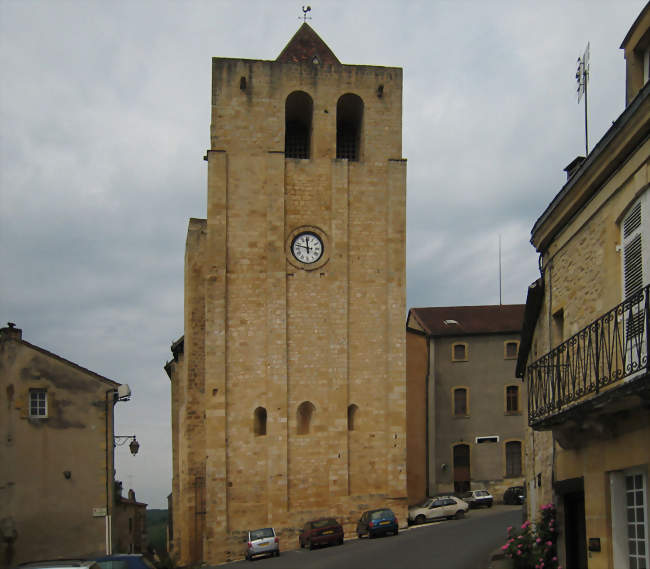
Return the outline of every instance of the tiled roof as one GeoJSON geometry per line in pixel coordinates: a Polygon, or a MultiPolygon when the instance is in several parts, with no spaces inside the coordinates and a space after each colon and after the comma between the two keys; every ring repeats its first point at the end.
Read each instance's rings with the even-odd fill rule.
{"type": "Polygon", "coordinates": [[[424,332],[431,336],[449,336],[496,333],[520,333],[522,329],[525,305],[521,304],[509,305],[468,306],[410,308],[407,326],[415,325],[411,319],[415,319],[424,332]]]}
{"type": "Polygon", "coordinates": [[[340,65],[339,61],[332,51],[311,27],[307,23],[303,23],[296,33],[285,47],[275,61],[286,63],[293,63],[312,62],[316,56],[319,64],[329,64],[340,65]]]}

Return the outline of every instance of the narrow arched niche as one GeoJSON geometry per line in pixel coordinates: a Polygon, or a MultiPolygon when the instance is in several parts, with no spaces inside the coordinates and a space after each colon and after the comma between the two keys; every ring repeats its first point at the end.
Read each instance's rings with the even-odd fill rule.
{"type": "Polygon", "coordinates": [[[348,430],[352,431],[356,430],[357,426],[358,418],[358,405],[354,404],[349,405],[347,410],[348,430]]]}
{"type": "Polygon", "coordinates": [[[315,409],[314,405],[309,401],[305,401],[298,406],[297,413],[297,434],[301,435],[306,434],[310,432],[313,416],[315,409]]]}
{"type": "Polygon", "coordinates": [[[257,407],[254,412],[254,432],[255,436],[262,436],[266,435],[267,431],[267,410],[263,407],[257,407]]]}

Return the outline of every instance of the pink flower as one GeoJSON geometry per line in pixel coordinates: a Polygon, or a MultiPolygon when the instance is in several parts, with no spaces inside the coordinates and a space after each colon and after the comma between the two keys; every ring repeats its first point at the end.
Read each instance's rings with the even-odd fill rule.
{"type": "Polygon", "coordinates": [[[541,538],[538,537],[536,540],[537,541],[535,542],[539,544],[541,542],[541,538]]]}
{"type": "Polygon", "coordinates": [[[508,549],[509,545],[510,544],[506,544],[504,545],[500,548],[504,551],[508,549]]]}
{"type": "Polygon", "coordinates": [[[507,529],[508,534],[510,534],[511,530],[512,532],[513,526],[509,526],[507,529]]]}
{"type": "Polygon", "coordinates": [[[522,554],[521,550],[518,550],[517,553],[517,555],[521,556],[522,554]]]}
{"type": "Polygon", "coordinates": [[[558,560],[557,556],[554,556],[552,559],[552,561],[556,561],[558,560]]]}
{"type": "Polygon", "coordinates": [[[550,547],[551,546],[553,545],[552,540],[551,542],[550,540],[546,542],[546,545],[550,547]]]}

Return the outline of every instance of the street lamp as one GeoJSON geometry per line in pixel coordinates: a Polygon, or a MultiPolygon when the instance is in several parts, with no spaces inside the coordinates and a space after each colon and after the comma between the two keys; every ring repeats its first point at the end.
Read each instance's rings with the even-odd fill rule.
{"type": "Polygon", "coordinates": [[[140,446],[137,440],[135,435],[131,436],[114,436],[114,446],[123,446],[126,442],[130,440],[129,447],[131,454],[135,456],[138,452],[140,446]]]}

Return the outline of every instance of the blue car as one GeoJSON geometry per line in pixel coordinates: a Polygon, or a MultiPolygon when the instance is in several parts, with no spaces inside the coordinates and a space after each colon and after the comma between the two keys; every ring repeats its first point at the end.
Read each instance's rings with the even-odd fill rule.
{"type": "Polygon", "coordinates": [[[399,532],[398,521],[394,513],[388,508],[370,510],[363,513],[357,525],[356,531],[359,538],[366,534],[370,538],[389,533],[397,536],[399,532]]]}

